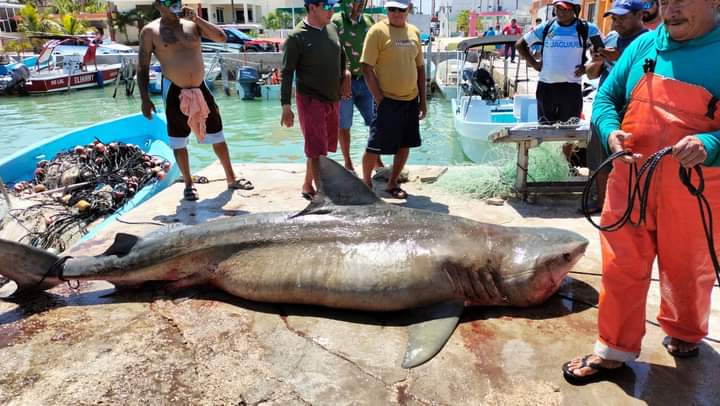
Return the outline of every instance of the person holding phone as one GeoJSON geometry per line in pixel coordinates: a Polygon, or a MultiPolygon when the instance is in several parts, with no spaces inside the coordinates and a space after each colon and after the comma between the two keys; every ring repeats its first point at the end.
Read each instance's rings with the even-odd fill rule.
{"type": "Polygon", "coordinates": [[[180,0],[155,0],[154,5],[160,13],[161,17],[145,25],[140,33],[139,41],[137,78],[142,104],[141,109],[144,116],[150,120],[155,107],[150,98],[148,88],[150,63],[153,53],[161,64],[164,80],[166,114],[169,142],[185,182],[184,199],[191,201],[198,200],[198,195],[191,176],[187,149],[188,137],[192,130],[202,144],[212,144],[215,153],[224,168],[228,189],[253,189],[252,182],[242,178],[236,179],[230,160],[219,110],[211,93],[204,82],[205,73],[201,49],[201,36],[217,42],[226,42],[226,35],[221,29],[198,16],[193,8],[183,7],[180,0]]]}
{"type": "MultiPolygon", "coordinates": [[[[604,14],[605,18],[612,17],[612,30],[604,40],[599,45],[593,44],[594,48],[592,61],[586,64],[586,73],[589,79],[599,78],[599,87],[602,85],[624,50],[638,37],[648,31],[643,24],[643,0],[616,0],[612,8],[604,14]]],[[[595,172],[608,156],[600,141],[594,126],[591,126],[591,136],[587,149],[587,161],[590,171],[595,172]]],[[[609,166],[596,175],[596,187],[597,195],[596,200],[590,202],[588,210],[592,215],[601,212],[605,196],[607,181],[610,171],[609,166]]]]}
{"type": "Polygon", "coordinates": [[[541,124],[551,124],[568,121],[573,118],[579,118],[582,111],[582,76],[585,72],[586,55],[589,42],[600,38],[600,32],[596,24],[579,19],[580,7],[580,0],[553,0],[553,7],[556,18],[539,25],[534,30],[527,33],[516,43],[517,50],[530,66],[540,72],[536,93],[538,114],[538,119],[541,124]],[[539,43],[541,56],[539,60],[530,53],[529,45],[539,43]]]}

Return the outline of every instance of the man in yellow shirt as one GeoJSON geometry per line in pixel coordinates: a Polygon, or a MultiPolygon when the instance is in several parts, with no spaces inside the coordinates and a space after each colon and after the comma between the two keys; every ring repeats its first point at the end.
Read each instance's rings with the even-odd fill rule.
{"type": "Polygon", "coordinates": [[[367,148],[363,158],[363,179],[368,186],[372,188],[371,173],[379,155],[386,154],[395,155],[391,175],[385,191],[395,198],[403,199],[407,198],[407,193],[399,187],[397,180],[409,156],[409,148],[420,147],[419,120],[425,118],[427,112],[423,56],[418,28],[406,22],[410,8],[409,0],[392,0],[385,3],[388,13],[388,18],[373,25],[368,32],[364,44],[361,60],[363,75],[376,103],[376,116],[371,125],[367,148]]]}

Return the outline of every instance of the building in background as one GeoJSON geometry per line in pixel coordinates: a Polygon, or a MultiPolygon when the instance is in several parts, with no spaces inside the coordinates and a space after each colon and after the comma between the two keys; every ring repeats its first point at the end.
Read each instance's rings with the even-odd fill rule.
{"type": "MultiPolygon", "coordinates": [[[[612,7],[612,0],[582,0],[581,5],[581,18],[594,23],[599,27],[602,32],[606,34],[610,31],[611,19],[607,18],[602,18],[605,12],[612,7]]],[[[552,18],[552,0],[533,0],[530,9],[531,19],[540,18],[544,21],[552,18]]]]}

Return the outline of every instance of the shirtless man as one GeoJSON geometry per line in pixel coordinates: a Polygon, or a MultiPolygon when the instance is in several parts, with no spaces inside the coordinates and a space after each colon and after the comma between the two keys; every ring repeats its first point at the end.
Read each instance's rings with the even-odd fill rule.
{"type": "Polygon", "coordinates": [[[139,58],[137,79],[142,101],[142,114],[150,120],[155,107],[149,96],[148,88],[150,60],[153,53],[160,62],[165,79],[170,82],[165,101],[169,140],[184,180],[185,185],[184,198],[188,200],[198,200],[198,193],[193,184],[186,147],[191,129],[202,143],[211,144],[224,169],[229,189],[253,189],[252,183],[242,178],[236,179],[229,157],[228,147],[225,142],[220,114],[213,97],[204,82],[204,65],[201,49],[201,35],[216,42],[225,42],[226,36],[220,28],[197,16],[191,7],[181,7],[181,0],[155,0],[154,5],[161,14],[161,18],[155,20],[145,26],[140,34],[139,58]],[[181,102],[185,98],[186,104],[201,108],[184,108],[185,112],[181,110],[181,102]],[[189,118],[184,112],[191,114],[189,118]]]}

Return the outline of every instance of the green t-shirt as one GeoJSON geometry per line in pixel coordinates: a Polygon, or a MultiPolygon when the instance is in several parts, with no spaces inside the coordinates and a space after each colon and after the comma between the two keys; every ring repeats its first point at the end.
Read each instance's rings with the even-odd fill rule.
{"type": "Polygon", "coordinates": [[[336,26],[339,37],[347,58],[348,58],[349,70],[353,76],[362,76],[362,72],[360,62],[360,58],[362,54],[363,44],[367,33],[369,29],[374,23],[373,19],[369,16],[364,14],[360,15],[357,21],[353,22],[350,17],[350,12],[344,12],[335,13],[332,18],[332,23],[336,26]]]}
{"type": "Polygon", "coordinates": [[[290,104],[294,76],[297,72],[296,91],[301,94],[312,97],[325,102],[337,102],[340,98],[340,85],[346,61],[335,26],[331,23],[321,29],[315,28],[302,21],[295,28],[285,41],[281,72],[281,105],[290,104]]]}

